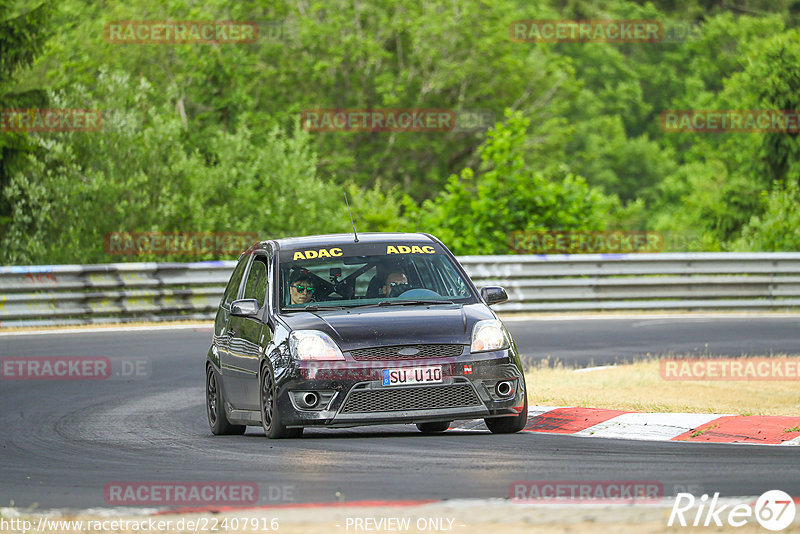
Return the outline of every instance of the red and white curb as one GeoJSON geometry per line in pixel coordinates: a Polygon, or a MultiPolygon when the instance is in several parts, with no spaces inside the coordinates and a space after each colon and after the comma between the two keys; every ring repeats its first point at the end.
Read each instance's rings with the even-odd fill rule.
{"type": "MultiPolygon", "coordinates": [[[[800,416],[748,416],[717,414],[668,413],[646,413],[594,408],[532,406],[529,410],[525,432],[567,434],[576,436],[657,441],[735,443],[771,445],[800,445],[800,416]]],[[[458,425],[452,430],[474,430],[480,428],[480,422],[458,425]]]]}

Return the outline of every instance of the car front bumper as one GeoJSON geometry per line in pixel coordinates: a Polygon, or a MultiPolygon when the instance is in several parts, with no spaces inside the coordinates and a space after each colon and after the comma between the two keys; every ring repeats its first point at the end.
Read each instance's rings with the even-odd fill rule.
{"type": "Polygon", "coordinates": [[[408,360],[313,362],[294,362],[279,382],[277,400],[283,423],[290,427],[319,425],[338,427],[374,424],[413,423],[519,415],[526,395],[524,379],[518,361],[508,350],[475,354],[468,354],[455,358],[432,358],[408,360]],[[382,371],[389,368],[441,366],[442,379],[440,383],[385,386],[382,382],[382,371]],[[318,395],[319,403],[311,408],[302,403],[303,394],[313,392],[318,395]],[[497,387],[500,382],[507,382],[511,390],[502,396],[497,387]]]}

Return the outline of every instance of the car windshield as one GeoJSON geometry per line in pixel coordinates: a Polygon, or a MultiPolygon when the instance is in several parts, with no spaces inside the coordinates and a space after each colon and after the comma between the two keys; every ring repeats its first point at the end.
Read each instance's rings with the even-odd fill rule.
{"type": "Polygon", "coordinates": [[[334,246],[282,251],[280,257],[281,294],[280,299],[283,310],[320,309],[335,307],[349,307],[399,305],[418,303],[433,304],[466,303],[477,300],[469,285],[440,246],[412,244],[351,244],[344,246],[334,246]]]}

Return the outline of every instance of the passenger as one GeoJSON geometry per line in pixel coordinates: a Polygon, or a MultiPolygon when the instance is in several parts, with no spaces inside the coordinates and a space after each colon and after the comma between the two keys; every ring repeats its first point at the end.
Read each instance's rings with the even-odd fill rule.
{"type": "Polygon", "coordinates": [[[314,284],[311,280],[310,276],[305,272],[301,271],[296,271],[291,274],[289,283],[290,293],[290,304],[305,304],[312,300],[315,289],[314,284]]]}

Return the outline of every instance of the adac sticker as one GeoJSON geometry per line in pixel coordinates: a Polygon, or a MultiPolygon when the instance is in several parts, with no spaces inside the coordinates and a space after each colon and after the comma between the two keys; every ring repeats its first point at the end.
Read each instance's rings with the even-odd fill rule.
{"type": "Polygon", "coordinates": [[[321,258],[326,258],[342,256],[342,252],[341,248],[334,247],[327,249],[314,249],[303,251],[297,251],[294,253],[293,260],[297,260],[321,258]]]}
{"type": "Polygon", "coordinates": [[[412,254],[416,253],[421,254],[434,254],[435,250],[433,246],[422,246],[412,245],[414,246],[398,245],[399,246],[388,245],[386,250],[386,254],[412,254]]]}

